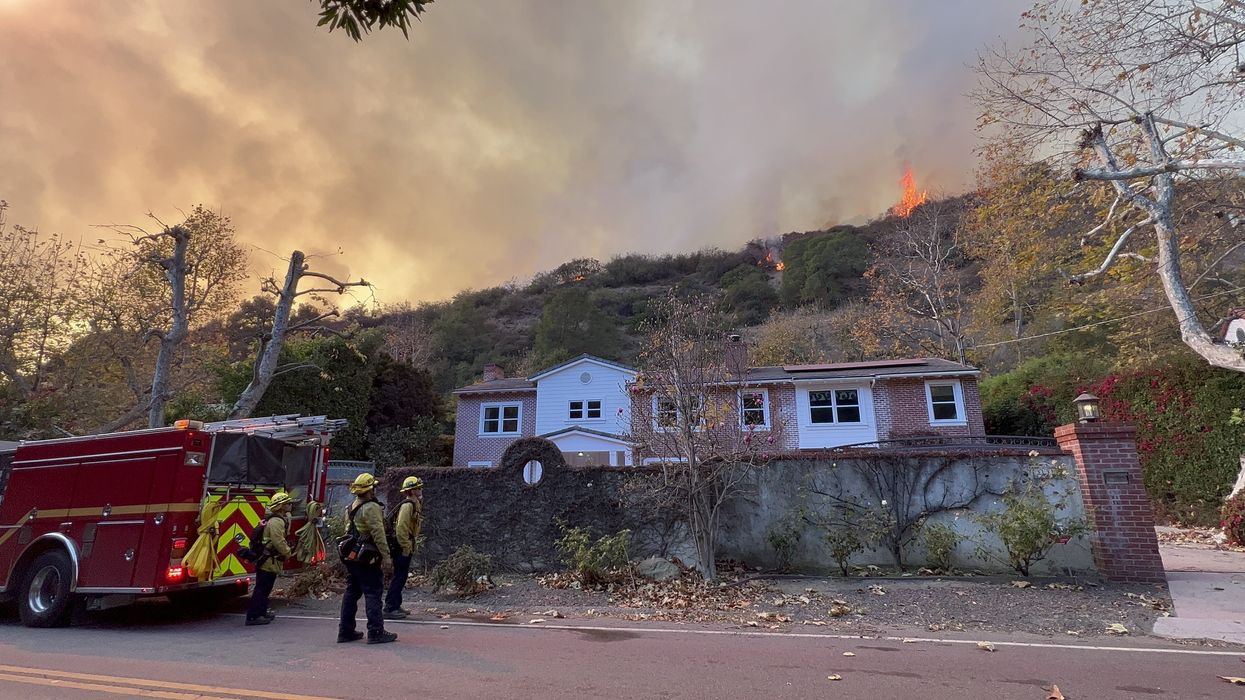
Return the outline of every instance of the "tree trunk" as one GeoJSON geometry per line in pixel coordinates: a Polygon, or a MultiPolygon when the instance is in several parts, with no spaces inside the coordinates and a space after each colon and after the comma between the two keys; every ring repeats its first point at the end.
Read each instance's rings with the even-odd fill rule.
{"type": "Polygon", "coordinates": [[[229,419],[249,418],[262,398],[278,368],[280,357],[288,332],[290,315],[297,292],[297,287],[305,269],[304,254],[297,250],[292,253],[284,284],[280,291],[275,308],[270,339],[262,345],[254,368],[252,380],[240,395],[228,416],[229,419]]]}
{"type": "Polygon", "coordinates": [[[153,375],[150,403],[148,407],[148,428],[163,427],[165,420],[164,412],[169,396],[170,378],[174,357],[181,344],[188,334],[188,313],[185,296],[186,258],[190,232],[181,226],[175,226],[167,232],[175,239],[172,257],[161,262],[170,285],[172,313],[170,328],[160,336],[160,347],[153,375]]]}
{"type": "Polygon", "coordinates": [[[1216,341],[1206,330],[1198,317],[1180,268],[1178,235],[1172,224],[1170,207],[1161,212],[1156,212],[1154,226],[1157,234],[1158,262],[1158,271],[1165,293],[1177,318],[1182,340],[1192,350],[1212,365],[1245,373],[1245,355],[1238,349],[1216,341]]]}

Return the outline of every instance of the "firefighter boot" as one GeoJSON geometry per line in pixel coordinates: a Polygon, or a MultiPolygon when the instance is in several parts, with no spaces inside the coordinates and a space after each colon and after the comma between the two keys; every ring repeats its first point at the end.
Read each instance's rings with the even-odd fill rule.
{"type": "Polygon", "coordinates": [[[346,633],[339,633],[337,640],[338,643],[347,643],[357,641],[364,637],[364,633],[357,631],[346,633]]]}
{"type": "Polygon", "coordinates": [[[391,632],[383,631],[374,635],[369,634],[367,642],[369,644],[382,644],[396,641],[398,634],[391,632]]]}

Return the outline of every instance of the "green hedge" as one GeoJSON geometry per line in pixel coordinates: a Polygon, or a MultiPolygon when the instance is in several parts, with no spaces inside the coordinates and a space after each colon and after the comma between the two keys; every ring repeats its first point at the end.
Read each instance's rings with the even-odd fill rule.
{"type": "Polygon", "coordinates": [[[1245,429],[1229,424],[1233,409],[1245,405],[1245,374],[1214,368],[1198,358],[1185,355],[1158,361],[1151,367],[1119,373],[1104,373],[1091,356],[1057,355],[1027,362],[1011,372],[986,379],[982,384],[983,409],[989,433],[1050,435],[1056,425],[1073,420],[1072,398],[1087,389],[1101,398],[1104,420],[1132,423],[1138,427],[1138,447],[1146,485],[1160,519],[1192,524],[1218,525],[1220,507],[1235,478],[1245,446],[1245,429]]]}

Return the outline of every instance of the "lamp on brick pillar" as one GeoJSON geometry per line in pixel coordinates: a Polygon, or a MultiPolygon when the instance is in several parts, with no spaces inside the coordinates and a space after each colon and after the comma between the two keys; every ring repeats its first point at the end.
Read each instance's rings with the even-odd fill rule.
{"type": "MultiPolygon", "coordinates": [[[[1165,574],[1158,548],[1151,503],[1145,488],[1136,446],[1136,428],[1132,425],[1098,422],[1091,420],[1056,427],[1055,437],[1061,449],[1074,457],[1077,465],[1077,477],[1091,528],[1091,545],[1095,562],[1101,574],[1110,580],[1141,582],[1164,582],[1165,574]]],[[[1078,398],[1078,415],[1084,415],[1078,398]]]]}
{"type": "Polygon", "coordinates": [[[1100,409],[1098,397],[1090,393],[1086,392],[1073,399],[1077,409],[1078,419],[1080,423],[1092,423],[1100,420],[1100,409]]]}

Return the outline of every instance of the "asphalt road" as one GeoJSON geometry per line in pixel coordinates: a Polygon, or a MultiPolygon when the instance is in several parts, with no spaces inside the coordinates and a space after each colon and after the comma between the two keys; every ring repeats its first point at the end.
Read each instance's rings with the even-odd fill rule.
{"type": "Polygon", "coordinates": [[[0,618],[0,699],[155,697],[178,700],[224,698],[501,698],[963,698],[1043,700],[1054,683],[1069,700],[1121,698],[1244,698],[1245,688],[1228,685],[1217,677],[1245,675],[1243,654],[1197,647],[1123,648],[1145,640],[1126,640],[1112,647],[1048,640],[992,638],[996,652],[982,651],[972,639],[950,641],[840,638],[807,628],[781,633],[670,626],[645,628],[626,624],[556,620],[539,625],[437,620],[389,624],[401,636],[397,643],[378,646],[335,643],[335,619],[313,613],[286,612],[271,626],[244,628],[240,616],[225,614],[195,618],[179,617],[168,606],[153,604],[102,614],[69,629],[27,630],[10,617],[0,618]]]}

